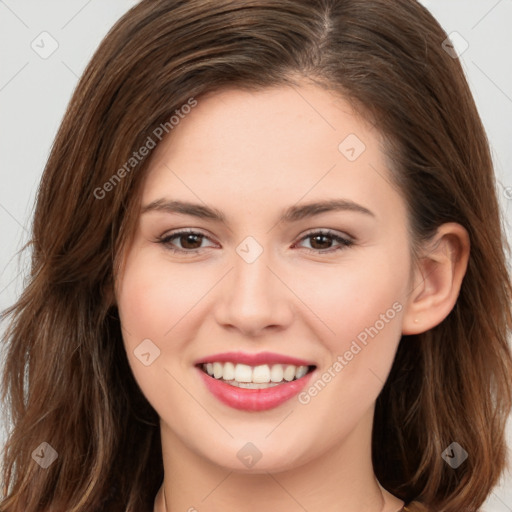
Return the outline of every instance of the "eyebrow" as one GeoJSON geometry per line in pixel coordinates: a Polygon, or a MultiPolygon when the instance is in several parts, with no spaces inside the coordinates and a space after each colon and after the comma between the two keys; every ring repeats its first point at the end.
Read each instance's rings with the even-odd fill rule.
{"type": "MultiPolygon", "coordinates": [[[[290,223],[297,221],[327,212],[336,211],[346,211],[360,213],[373,217],[377,217],[373,212],[359,204],[347,199],[333,199],[308,203],[300,205],[294,205],[286,209],[280,217],[279,222],[290,223]]],[[[218,209],[195,203],[184,201],[171,200],[162,198],[154,201],[142,207],[141,214],[155,211],[159,212],[185,214],[203,219],[213,220],[222,223],[226,223],[226,216],[218,209]]]]}

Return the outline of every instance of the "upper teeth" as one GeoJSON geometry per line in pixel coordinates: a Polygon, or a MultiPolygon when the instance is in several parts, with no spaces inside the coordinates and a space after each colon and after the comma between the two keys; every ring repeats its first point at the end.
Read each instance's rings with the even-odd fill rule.
{"type": "Polygon", "coordinates": [[[253,367],[245,364],[235,364],[231,362],[215,362],[213,363],[207,363],[202,365],[204,370],[211,376],[217,379],[221,379],[230,381],[233,380],[240,383],[279,383],[283,381],[291,381],[295,378],[302,378],[308,371],[308,366],[301,366],[274,364],[270,366],[266,364],[253,367]]]}

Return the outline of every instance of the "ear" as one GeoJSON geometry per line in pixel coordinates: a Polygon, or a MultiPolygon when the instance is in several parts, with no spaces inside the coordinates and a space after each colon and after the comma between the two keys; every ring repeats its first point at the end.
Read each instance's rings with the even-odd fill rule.
{"type": "Polygon", "coordinates": [[[410,290],[406,303],[405,312],[402,318],[402,334],[418,334],[426,331],[440,324],[448,315],[453,308],[458,297],[463,278],[466,272],[470,250],[469,235],[464,227],[456,223],[446,223],[439,227],[435,235],[424,248],[415,268],[410,290]]]}

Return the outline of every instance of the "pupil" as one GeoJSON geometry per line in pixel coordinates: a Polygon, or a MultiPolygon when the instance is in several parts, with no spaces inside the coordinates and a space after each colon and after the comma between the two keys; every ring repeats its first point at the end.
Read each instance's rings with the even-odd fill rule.
{"type": "MultiPolygon", "coordinates": [[[[189,241],[193,246],[195,241],[196,244],[197,243],[197,239],[202,237],[202,235],[188,234],[184,235],[183,234],[181,238],[182,246],[185,248],[193,249],[198,247],[188,247],[189,241]],[[182,242],[185,241],[185,243],[182,242]]],[[[199,240],[199,246],[199,248],[201,244],[199,240]]]]}
{"type": "MultiPolygon", "coordinates": [[[[313,240],[324,239],[322,240],[326,241],[327,247],[329,244],[329,236],[325,235],[317,235],[313,237],[313,240]]],[[[319,247],[315,247],[313,246],[316,244],[312,243],[312,246],[315,248],[319,248],[319,247]]],[[[324,247],[320,247],[320,248],[326,248],[325,245],[324,247]]],[[[320,242],[320,245],[322,245],[322,242],[320,242]]]]}

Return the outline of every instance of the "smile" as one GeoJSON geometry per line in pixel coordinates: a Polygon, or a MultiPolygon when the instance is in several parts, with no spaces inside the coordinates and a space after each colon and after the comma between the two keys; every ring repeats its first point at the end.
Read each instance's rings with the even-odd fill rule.
{"type": "Polygon", "coordinates": [[[224,404],[232,408],[247,411],[263,411],[277,407],[298,394],[306,386],[316,366],[306,361],[270,353],[250,354],[234,353],[216,355],[196,363],[196,367],[202,380],[212,395],[224,404]]]}
{"type": "Polygon", "coordinates": [[[230,385],[246,389],[264,389],[272,387],[304,377],[314,367],[276,364],[272,365],[261,365],[253,367],[245,364],[236,364],[232,362],[216,362],[203,364],[202,369],[209,375],[218,380],[222,380],[230,385]]]}

